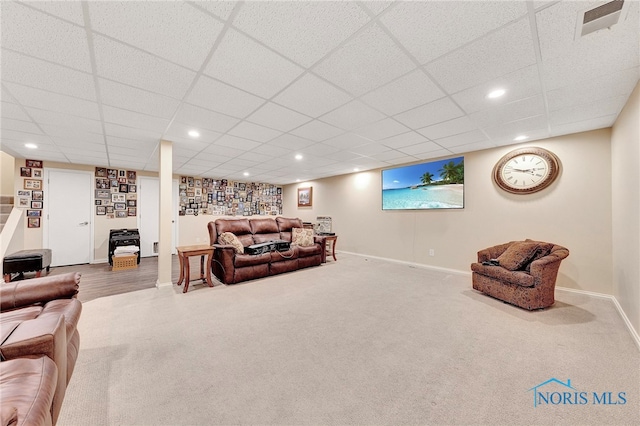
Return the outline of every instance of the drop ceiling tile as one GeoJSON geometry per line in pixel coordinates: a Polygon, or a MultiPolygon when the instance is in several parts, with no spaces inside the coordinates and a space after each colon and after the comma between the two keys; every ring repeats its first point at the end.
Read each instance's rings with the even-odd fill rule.
{"type": "Polygon", "coordinates": [[[334,137],[344,132],[345,131],[314,119],[313,121],[302,126],[292,131],[292,134],[318,142],[334,137]]]}
{"type": "Polygon", "coordinates": [[[432,77],[449,93],[454,93],[495,79],[501,76],[536,63],[536,59],[529,21],[528,19],[522,19],[517,22],[494,32],[432,62],[425,67],[432,77]]]}
{"type": "Polygon", "coordinates": [[[616,114],[612,114],[582,121],[563,124],[556,124],[551,126],[551,136],[556,136],[569,134],[610,127],[615,123],[617,115],[616,114]]]}
{"type": "Polygon", "coordinates": [[[105,123],[113,123],[125,126],[134,127],[159,133],[163,133],[167,127],[170,121],[167,119],[155,117],[148,115],[113,107],[104,105],[103,108],[103,114],[105,123]]]}
{"type": "Polygon", "coordinates": [[[486,142],[488,139],[482,131],[478,130],[474,130],[469,132],[468,132],[434,140],[438,145],[444,148],[449,149],[456,146],[465,145],[482,142],[486,142]]]}
{"type": "Polygon", "coordinates": [[[535,133],[536,134],[544,133],[548,137],[548,125],[546,115],[540,115],[505,123],[501,123],[495,126],[483,128],[483,131],[495,142],[502,142],[508,139],[511,143],[515,143],[514,138],[520,135],[526,135],[531,136],[535,133]]]}
{"type": "Polygon", "coordinates": [[[469,144],[455,146],[448,148],[449,151],[456,154],[461,154],[470,152],[474,151],[478,151],[493,148],[495,148],[496,145],[489,141],[482,141],[469,144]]]}
{"type": "Polygon", "coordinates": [[[243,138],[261,142],[266,142],[282,134],[282,132],[277,130],[272,129],[245,121],[244,121],[229,131],[229,134],[243,138]]]}
{"type": "Polygon", "coordinates": [[[27,114],[22,110],[18,104],[6,102],[6,101],[3,97],[3,101],[1,103],[0,111],[3,118],[8,118],[25,121],[29,121],[31,120],[27,114]]]}
{"type": "Polygon", "coordinates": [[[478,126],[470,120],[468,116],[463,116],[458,118],[433,125],[424,128],[418,129],[418,132],[423,135],[432,140],[467,132],[478,128],[478,126]]]}
{"type": "Polygon", "coordinates": [[[488,82],[475,86],[452,95],[452,97],[465,112],[469,114],[483,109],[512,102],[517,100],[534,96],[542,93],[542,89],[537,65],[532,65],[505,75],[499,77],[488,82]],[[507,91],[502,97],[491,99],[486,96],[492,91],[497,89],[503,89],[507,91]]]}
{"type": "Polygon", "coordinates": [[[460,47],[526,14],[527,10],[525,1],[484,1],[480,2],[399,2],[380,20],[414,56],[421,63],[425,63],[441,56],[452,50],[460,47]]]}
{"type": "Polygon", "coordinates": [[[345,133],[326,140],[321,143],[333,146],[343,149],[352,149],[364,145],[369,144],[371,141],[368,139],[356,134],[352,133],[345,133]]]}
{"type": "Polygon", "coordinates": [[[367,145],[363,145],[352,149],[352,152],[356,153],[363,156],[375,157],[376,154],[380,154],[391,151],[390,147],[376,143],[372,143],[367,145]]]}
{"type": "Polygon", "coordinates": [[[385,115],[375,110],[363,103],[357,100],[354,100],[320,117],[321,120],[337,127],[347,130],[352,130],[380,120],[384,119],[385,115]]]}
{"type": "Polygon", "coordinates": [[[210,154],[220,157],[228,157],[228,159],[234,158],[246,152],[245,150],[232,147],[225,146],[221,145],[211,144],[206,148],[204,149],[203,153],[210,154]]]}
{"type": "Polygon", "coordinates": [[[2,2],[2,47],[42,59],[47,60],[86,72],[91,72],[91,67],[89,53],[87,46],[85,29],[58,19],[15,2],[2,2]]]}
{"type": "Polygon", "coordinates": [[[544,100],[541,95],[531,97],[519,100],[509,103],[479,111],[468,116],[470,120],[479,127],[490,127],[505,123],[545,114],[544,100]]]}
{"type": "Polygon", "coordinates": [[[41,126],[48,136],[58,145],[64,146],[72,144],[74,145],[79,142],[86,143],[104,144],[105,136],[100,133],[88,132],[69,128],[64,126],[42,125],[41,126]]]}
{"type": "Polygon", "coordinates": [[[427,141],[427,138],[417,133],[412,131],[385,139],[379,142],[384,145],[394,149],[400,148],[413,145],[427,141]]]}
{"type": "Polygon", "coordinates": [[[595,103],[600,100],[616,96],[623,96],[632,92],[634,88],[640,79],[640,68],[636,67],[623,71],[585,81],[580,81],[570,85],[554,90],[548,91],[547,96],[549,111],[553,111],[578,105],[595,103]]]}
{"type": "Polygon", "coordinates": [[[377,0],[373,1],[362,1],[358,3],[364,6],[376,15],[378,15],[388,8],[390,6],[396,2],[392,1],[380,1],[377,0]]]}
{"type": "Polygon", "coordinates": [[[102,155],[106,154],[107,151],[104,143],[90,143],[85,141],[81,141],[75,140],[76,141],[65,140],[60,143],[56,143],[56,145],[61,151],[72,154],[78,154],[79,152],[86,153],[96,153],[102,155]]]}
{"type": "Polygon", "coordinates": [[[247,152],[237,157],[238,159],[250,161],[255,163],[258,164],[262,163],[267,162],[273,159],[273,155],[268,155],[256,153],[255,151],[250,151],[252,152],[247,152]]]}
{"type": "Polygon", "coordinates": [[[359,96],[392,80],[406,73],[415,68],[414,64],[404,53],[377,25],[373,25],[362,32],[324,60],[314,68],[314,72],[332,82],[355,96],[359,96]]]}
{"type": "Polygon", "coordinates": [[[314,144],[315,142],[311,140],[291,134],[284,134],[268,142],[268,146],[275,146],[285,148],[291,150],[289,151],[299,150],[314,144]]]}
{"type": "Polygon", "coordinates": [[[237,149],[243,151],[248,151],[258,147],[262,143],[230,135],[225,135],[215,142],[214,147],[222,146],[237,149]]]}
{"type": "Polygon", "coordinates": [[[638,12],[640,5],[636,2],[629,2],[627,19],[622,20],[608,29],[595,32],[575,39],[574,35],[578,11],[589,7],[589,5],[581,2],[561,2],[541,11],[536,14],[544,72],[543,77],[546,88],[552,90],[582,81],[588,80],[640,65],[640,37],[638,12]]]}
{"type": "Polygon", "coordinates": [[[97,103],[64,95],[52,93],[42,90],[10,83],[4,83],[6,87],[17,100],[25,107],[33,107],[97,120],[99,119],[98,107],[97,103]]]}
{"type": "Polygon", "coordinates": [[[556,126],[585,120],[590,118],[595,119],[606,116],[617,115],[621,110],[627,100],[627,96],[618,96],[600,100],[596,103],[580,105],[556,110],[550,118],[549,122],[552,127],[556,126]]]}
{"type": "Polygon", "coordinates": [[[388,161],[400,159],[400,158],[404,159],[408,158],[406,154],[399,151],[393,150],[388,150],[377,154],[371,155],[374,158],[378,160],[388,162],[388,161]]]}
{"type": "Polygon", "coordinates": [[[383,112],[389,115],[394,115],[446,96],[430,79],[422,70],[416,70],[386,85],[376,89],[368,93],[362,97],[363,101],[383,112]]]}
{"type": "Polygon", "coordinates": [[[176,115],[175,120],[181,123],[187,124],[197,129],[205,129],[217,132],[224,133],[228,131],[241,120],[199,107],[188,104],[182,104],[176,115]]]}
{"type": "Polygon", "coordinates": [[[370,18],[355,2],[245,2],[234,21],[234,26],[259,40],[304,67],[309,67],[318,61],[368,22],[370,18]]]}
{"type": "Polygon", "coordinates": [[[273,158],[289,156],[291,153],[290,149],[283,148],[272,144],[271,142],[267,144],[263,144],[252,150],[253,153],[267,155],[273,158]]]}
{"type": "Polygon", "coordinates": [[[228,115],[240,118],[244,118],[264,103],[263,98],[258,97],[224,83],[203,75],[198,80],[192,91],[186,99],[189,103],[228,115]]]}
{"type": "Polygon", "coordinates": [[[409,131],[409,129],[392,118],[388,118],[372,124],[366,125],[354,131],[355,133],[371,140],[377,140],[377,141],[409,131]]]}
{"type": "Polygon", "coordinates": [[[362,156],[351,151],[347,149],[348,150],[343,150],[330,154],[324,156],[324,158],[336,161],[338,165],[343,162],[352,162],[358,159],[362,156]]]}
{"type": "Polygon", "coordinates": [[[419,154],[427,153],[435,151],[442,149],[442,147],[434,142],[428,141],[429,142],[424,142],[417,144],[398,148],[398,152],[399,151],[407,155],[416,156],[421,155],[419,154]]]}
{"type": "Polygon", "coordinates": [[[109,147],[115,146],[116,147],[128,147],[133,148],[140,147],[144,151],[155,151],[159,144],[159,140],[155,141],[134,141],[130,139],[126,139],[112,136],[105,136],[109,147]]]}
{"type": "Polygon", "coordinates": [[[326,82],[314,75],[307,73],[274,98],[274,102],[288,107],[315,118],[348,102],[352,97],[341,90],[326,82]]]}
{"type": "Polygon", "coordinates": [[[301,151],[304,156],[302,164],[313,164],[312,161],[315,161],[317,165],[318,159],[313,160],[308,156],[320,157],[332,154],[337,152],[341,150],[341,148],[321,143],[319,143],[303,148],[301,151]]]}
{"type": "Polygon", "coordinates": [[[177,99],[182,99],[193,80],[196,73],[149,54],[101,36],[95,35],[93,40],[95,53],[97,72],[99,76],[177,99]]]}
{"type": "Polygon", "coordinates": [[[100,78],[98,78],[102,103],[105,105],[126,109],[158,117],[167,118],[171,118],[177,110],[179,104],[178,100],[170,97],[116,82],[100,78]]]}
{"type": "Polygon", "coordinates": [[[173,121],[169,127],[163,138],[168,140],[195,141],[207,143],[211,143],[218,139],[221,135],[221,133],[205,129],[196,129],[200,134],[199,138],[194,138],[188,135],[189,131],[193,130],[195,126],[174,121],[173,121]]]}
{"type": "Polygon", "coordinates": [[[422,153],[416,154],[413,156],[420,160],[423,160],[439,158],[450,156],[452,152],[448,150],[443,148],[444,149],[440,149],[433,151],[422,153]]]}
{"type": "Polygon", "coordinates": [[[35,108],[27,107],[26,110],[31,117],[44,128],[45,125],[51,125],[56,127],[69,129],[68,133],[79,131],[98,133],[102,133],[102,126],[100,120],[89,119],[81,117],[45,110],[35,108]]]}
{"type": "Polygon", "coordinates": [[[384,161],[390,165],[398,165],[405,164],[409,163],[414,162],[419,158],[412,156],[404,156],[402,157],[384,160],[381,161],[384,161]]]}
{"type": "Polygon", "coordinates": [[[106,153],[102,154],[98,153],[82,152],[75,150],[72,152],[65,152],[65,156],[68,158],[71,163],[80,164],[105,164],[108,160],[106,153]]]}
{"type": "Polygon", "coordinates": [[[91,74],[79,71],[52,63],[12,52],[7,50],[2,50],[2,82],[12,82],[41,89],[52,92],[64,94],[92,101],[96,101],[96,95],[93,78],[91,74]]]}
{"type": "Polygon", "coordinates": [[[222,29],[223,24],[183,2],[88,2],[93,30],[129,44],[173,62],[197,71],[202,65],[210,49],[222,29]]]}
{"type": "Polygon", "coordinates": [[[268,98],[273,96],[289,84],[302,73],[303,69],[247,37],[237,31],[229,29],[218,47],[205,71],[206,74],[256,95],[268,98]],[[242,51],[242,55],[237,54],[242,51]]]}
{"type": "Polygon", "coordinates": [[[457,105],[449,98],[443,98],[438,100],[395,116],[395,119],[412,129],[417,129],[462,116],[464,114],[457,105]]]}
{"type": "Polygon", "coordinates": [[[293,129],[311,120],[311,118],[289,109],[270,102],[263,106],[247,118],[248,121],[285,132],[293,129]]]}
{"type": "Polygon", "coordinates": [[[136,128],[129,127],[116,124],[112,123],[106,123],[104,124],[106,135],[136,140],[149,141],[153,140],[155,141],[160,140],[162,133],[136,128]]]}
{"type": "Polygon", "coordinates": [[[34,1],[28,3],[30,7],[35,8],[52,15],[72,22],[80,26],[84,26],[84,18],[81,3],[74,1],[34,1]]]}
{"type": "Polygon", "coordinates": [[[224,20],[228,19],[238,3],[231,1],[190,1],[191,4],[202,8],[220,18],[224,20]]]}
{"type": "Polygon", "coordinates": [[[134,157],[142,158],[150,156],[153,152],[153,149],[144,150],[138,147],[127,147],[113,146],[109,146],[108,151],[110,159],[115,159],[115,156],[123,156],[118,158],[122,160],[128,160],[134,157]]]}
{"type": "Polygon", "coordinates": [[[37,134],[43,134],[42,132],[31,120],[27,121],[17,120],[9,118],[2,117],[0,123],[0,127],[2,131],[7,130],[11,130],[21,132],[37,134]]]}

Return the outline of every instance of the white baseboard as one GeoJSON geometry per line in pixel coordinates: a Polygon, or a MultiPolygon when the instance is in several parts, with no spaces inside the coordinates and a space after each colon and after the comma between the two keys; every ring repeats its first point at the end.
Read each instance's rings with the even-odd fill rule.
{"type": "Polygon", "coordinates": [[[615,297],[612,295],[588,291],[562,287],[556,287],[556,290],[571,292],[611,300],[631,335],[632,339],[640,351],[640,336],[631,323],[623,309],[615,297]]]}
{"type": "Polygon", "coordinates": [[[94,260],[89,263],[91,264],[95,264],[108,263],[108,259],[106,258],[102,259],[94,259],[94,260]]]}
{"type": "Polygon", "coordinates": [[[365,257],[373,259],[381,260],[390,262],[420,268],[427,269],[454,274],[458,275],[471,276],[471,272],[464,271],[458,270],[417,263],[382,257],[352,252],[344,251],[338,251],[337,249],[336,253],[344,253],[353,255],[361,257],[365,257]]]}
{"type": "Polygon", "coordinates": [[[160,283],[158,279],[156,282],[156,288],[161,289],[159,288],[164,288],[173,287],[173,283],[172,282],[168,282],[160,283]]]}
{"type": "MultiPolygon", "coordinates": [[[[614,296],[606,294],[557,286],[556,290],[578,293],[594,297],[602,298],[611,300],[626,326],[634,342],[640,351],[640,336],[631,323],[626,314],[617,300],[614,296]]],[[[344,251],[336,251],[362,257],[366,257],[410,266],[459,275],[471,276],[471,272],[439,267],[428,265],[375,256],[352,252],[344,251]]]]}

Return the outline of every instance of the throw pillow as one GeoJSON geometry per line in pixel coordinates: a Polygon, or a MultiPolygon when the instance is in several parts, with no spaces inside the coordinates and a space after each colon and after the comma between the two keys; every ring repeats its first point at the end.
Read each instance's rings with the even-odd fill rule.
{"type": "Polygon", "coordinates": [[[244,253],[244,247],[237,237],[233,233],[229,232],[223,232],[218,238],[218,243],[225,245],[231,245],[235,247],[236,252],[240,254],[244,253]]]}
{"type": "Polygon", "coordinates": [[[497,258],[499,265],[509,270],[513,271],[521,269],[524,266],[535,256],[538,249],[539,243],[537,242],[516,242],[508,247],[506,251],[497,258]]]}
{"type": "Polygon", "coordinates": [[[550,253],[552,248],[553,248],[554,244],[550,243],[539,242],[538,244],[538,248],[535,254],[526,265],[525,271],[530,272],[531,263],[546,256],[550,253]]]}
{"type": "Polygon", "coordinates": [[[292,244],[304,247],[313,246],[314,242],[313,231],[312,229],[298,228],[292,228],[292,244]]]}

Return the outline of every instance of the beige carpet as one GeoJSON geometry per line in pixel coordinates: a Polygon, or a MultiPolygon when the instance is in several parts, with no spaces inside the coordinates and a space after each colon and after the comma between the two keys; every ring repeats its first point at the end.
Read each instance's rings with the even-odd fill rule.
{"type": "Polygon", "coordinates": [[[232,424],[396,425],[409,424],[638,424],[640,420],[640,354],[611,301],[557,290],[557,305],[544,311],[528,312],[472,291],[469,277],[343,254],[338,261],[310,269],[231,286],[218,285],[213,289],[194,283],[186,295],[178,288],[152,289],[107,297],[85,303],[80,323],[81,351],[64,403],[58,425],[187,425],[232,424]],[[585,392],[588,404],[535,404],[532,388],[552,378],[565,382],[570,379],[573,391],[553,382],[538,389],[542,392],[585,392]],[[614,405],[593,404],[592,394],[612,393],[611,402],[621,402],[618,393],[623,392],[627,403],[614,405]]]}

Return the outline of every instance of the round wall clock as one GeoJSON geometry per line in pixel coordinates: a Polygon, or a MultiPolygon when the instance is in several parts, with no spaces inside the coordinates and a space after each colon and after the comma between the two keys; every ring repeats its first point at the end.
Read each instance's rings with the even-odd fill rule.
{"type": "Polygon", "coordinates": [[[503,156],[494,167],[493,174],[494,180],[499,187],[508,192],[516,194],[530,194],[541,190],[549,186],[559,176],[559,167],[560,163],[556,155],[545,149],[537,147],[528,147],[514,150],[503,156]]]}

